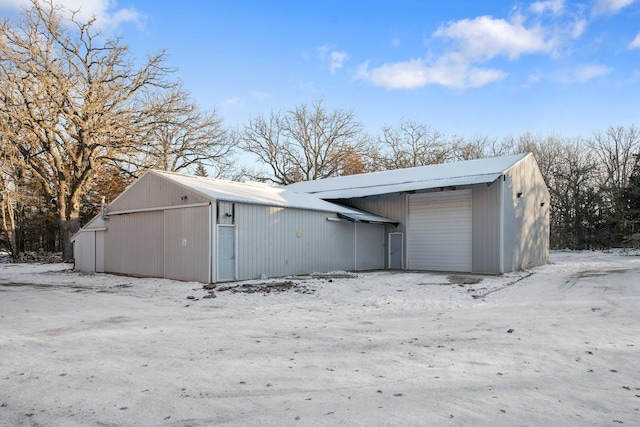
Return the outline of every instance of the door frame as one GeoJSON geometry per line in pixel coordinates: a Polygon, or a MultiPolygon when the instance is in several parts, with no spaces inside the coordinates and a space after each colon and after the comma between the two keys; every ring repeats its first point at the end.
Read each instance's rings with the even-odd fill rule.
{"type": "Polygon", "coordinates": [[[237,236],[237,229],[235,225],[231,224],[217,224],[216,227],[217,231],[216,236],[216,272],[215,276],[216,278],[216,282],[227,281],[232,281],[237,279],[238,273],[237,257],[238,253],[237,236]],[[229,279],[224,279],[220,280],[219,275],[220,277],[220,230],[222,227],[229,228],[233,228],[234,231],[233,236],[233,278],[229,279]]]}

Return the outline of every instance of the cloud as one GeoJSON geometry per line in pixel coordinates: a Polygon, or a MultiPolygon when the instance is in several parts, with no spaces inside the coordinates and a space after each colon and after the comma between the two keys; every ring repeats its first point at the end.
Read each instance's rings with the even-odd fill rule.
{"type": "Polygon", "coordinates": [[[350,56],[345,52],[333,50],[328,45],[324,45],[316,48],[317,56],[323,64],[328,64],[330,73],[332,74],[338,69],[342,68],[344,63],[350,56]]]}
{"type": "Polygon", "coordinates": [[[329,55],[330,65],[329,67],[332,74],[338,69],[342,68],[344,61],[349,58],[348,54],[345,52],[332,51],[329,55]]]}
{"type": "MultiPolygon", "coordinates": [[[[71,11],[76,11],[79,19],[85,22],[95,17],[97,26],[104,29],[109,28],[114,28],[123,23],[130,22],[139,26],[143,25],[145,18],[140,12],[133,8],[117,8],[117,3],[112,0],[54,0],[54,4],[61,7],[64,15],[69,16],[71,11]]],[[[0,0],[0,7],[7,7],[15,9],[30,7],[31,3],[29,0],[0,0]]],[[[47,2],[41,0],[41,3],[46,6],[47,2]]]]}
{"type": "Polygon", "coordinates": [[[634,39],[628,46],[629,49],[633,49],[640,48],[640,33],[638,33],[635,37],[634,39]]]}
{"type": "Polygon", "coordinates": [[[619,11],[635,2],[637,0],[594,0],[592,11],[593,15],[613,15],[618,13],[619,11]]]}
{"type": "Polygon", "coordinates": [[[510,22],[488,16],[483,16],[478,18],[460,20],[441,27],[433,34],[434,38],[451,41],[452,47],[433,60],[419,59],[385,64],[369,69],[369,61],[361,65],[354,79],[369,81],[376,86],[388,89],[414,89],[431,84],[435,84],[455,88],[478,87],[507,78],[508,73],[494,68],[481,67],[479,65],[501,55],[514,61],[523,54],[542,53],[552,53],[558,44],[541,26],[526,28],[522,23],[521,17],[517,16],[510,22]]]}
{"type": "Polygon", "coordinates": [[[256,91],[251,91],[250,94],[253,98],[261,102],[271,98],[271,94],[267,93],[268,92],[256,91]]]}
{"type": "Polygon", "coordinates": [[[430,64],[420,58],[404,62],[386,64],[370,70],[367,62],[362,64],[354,78],[358,80],[364,80],[369,81],[376,86],[388,89],[416,89],[431,84],[435,84],[459,89],[473,87],[479,87],[489,83],[507,78],[507,73],[500,70],[475,67],[471,66],[467,61],[462,61],[454,55],[441,57],[437,62],[430,64]]]}
{"type": "Polygon", "coordinates": [[[538,1],[531,4],[529,8],[531,11],[537,14],[542,14],[548,11],[554,14],[559,14],[564,8],[564,0],[548,0],[544,1],[538,1]]]}
{"type": "Polygon", "coordinates": [[[458,45],[460,50],[471,59],[490,59],[499,55],[504,55],[511,59],[517,59],[521,54],[541,52],[551,52],[555,46],[555,42],[548,36],[543,28],[537,25],[529,29],[525,28],[518,16],[513,22],[508,22],[502,19],[495,19],[489,16],[482,16],[471,20],[467,19],[461,20],[440,28],[433,34],[437,37],[452,39],[458,45]]]}
{"type": "Polygon", "coordinates": [[[599,77],[609,74],[613,69],[605,65],[595,64],[590,65],[584,65],[577,68],[568,79],[568,82],[573,83],[584,83],[593,79],[599,77]]]}
{"type": "Polygon", "coordinates": [[[243,106],[245,104],[244,103],[241,98],[237,97],[234,97],[227,99],[222,102],[222,110],[225,111],[235,108],[239,108],[243,106]]]}

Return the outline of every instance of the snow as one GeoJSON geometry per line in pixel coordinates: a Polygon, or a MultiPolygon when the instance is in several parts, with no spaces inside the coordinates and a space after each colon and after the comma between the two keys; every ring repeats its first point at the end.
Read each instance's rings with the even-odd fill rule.
{"type": "Polygon", "coordinates": [[[222,283],[211,293],[198,283],[74,272],[69,264],[0,264],[0,425],[137,426],[174,426],[431,425],[554,426],[640,424],[640,335],[640,255],[616,252],[553,252],[550,265],[501,276],[487,276],[381,271],[353,274],[334,272],[303,277],[223,284],[234,289],[254,289],[256,293],[221,291],[222,283]]]}
{"type": "Polygon", "coordinates": [[[385,171],[306,181],[290,184],[285,188],[299,192],[312,193],[323,199],[334,199],[360,197],[406,191],[492,182],[510,168],[530,154],[517,154],[505,156],[464,161],[385,171]]]}
{"type": "MultiPolygon", "coordinates": [[[[294,208],[337,213],[343,213],[357,216],[363,212],[348,207],[324,201],[318,197],[304,192],[298,192],[282,187],[278,187],[256,182],[245,183],[191,176],[156,170],[147,172],[156,174],[190,189],[214,200],[266,205],[270,206],[294,208]]],[[[369,214],[376,217],[376,221],[394,222],[386,218],[369,214]]]]}

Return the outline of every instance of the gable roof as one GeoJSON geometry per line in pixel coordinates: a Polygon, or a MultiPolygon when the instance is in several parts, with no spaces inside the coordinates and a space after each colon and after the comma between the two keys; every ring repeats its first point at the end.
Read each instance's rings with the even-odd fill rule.
{"type": "Polygon", "coordinates": [[[289,189],[256,182],[246,183],[185,175],[171,172],[152,170],[147,172],[157,175],[195,192],[212,201],[216,200],[279,207],[294,208],[335,213],[344,218],[357,222],[382,223],[396,223],[396,221],[377,215],[349,207],[325,201],[312,194],[300,192],[289,189]]]}
{"type": "Polygon", "coordinates": [[[345,176],[300,182],[289,185],[285,188],[296,191],[311,193],[322,199],[343,199],[425,189],[483,183],[491,183],[521,160],[533,154],[525,153],[513,155],[441,164],[345,176]]]}

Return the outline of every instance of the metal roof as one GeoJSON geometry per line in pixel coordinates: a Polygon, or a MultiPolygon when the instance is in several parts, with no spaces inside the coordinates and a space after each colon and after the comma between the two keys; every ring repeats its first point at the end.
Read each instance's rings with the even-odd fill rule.
{"type": "Polygon", "coordinates": [[[215,200],[291,208],[337,213],[344,218],[359,222],[382,223],[397,223],[397,221],[357,209],[325,201],[313,194],[299,192],[282,187],[277,187],[262,183],[246,183],[184,175],[171,172],[153,170],[146,173],[152,173],[174,182],[211,200],[215,200]]]}
{"type": "Polygon", "coordinates": [[[314,194],[322,199],[343,199],[417,190],[493,182],[505,172],[527,156],[532,154],[525,153],[507,156],[417,167],[322,179],[297,183],[286,186],[287,189],[314,194]]]}

